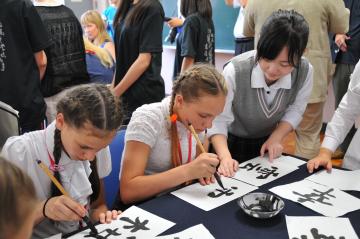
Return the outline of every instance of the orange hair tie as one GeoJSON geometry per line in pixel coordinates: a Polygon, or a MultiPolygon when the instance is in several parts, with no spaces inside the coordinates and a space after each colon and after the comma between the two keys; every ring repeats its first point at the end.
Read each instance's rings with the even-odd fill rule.
{"type": "Polygon", "coordinates": [[[176,115],[175,113],[170,116],[170,120],[173,124],[174,123],[177,121],[177,116],[178,118],[177,113],[176,115]]]}

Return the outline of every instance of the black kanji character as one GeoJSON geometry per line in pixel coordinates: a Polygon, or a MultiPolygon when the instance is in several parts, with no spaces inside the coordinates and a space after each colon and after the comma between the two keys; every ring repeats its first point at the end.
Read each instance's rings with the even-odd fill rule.
{"type": "Polygon", "coordinates": [[[118,220],[126,221],[124,222],[128,222],[133,225],[128,226],[126,225],[122,227],[125,229],[130,229],[132,228],[131,232],[135,232],[139,230],[151,230],[145,226],[149,221],[150,220],[145,220],[142,222],[141,223],[139,217],[136,217],[135,221],[132,221],[130,218],[126,217],[122,217],[118,220]]]}

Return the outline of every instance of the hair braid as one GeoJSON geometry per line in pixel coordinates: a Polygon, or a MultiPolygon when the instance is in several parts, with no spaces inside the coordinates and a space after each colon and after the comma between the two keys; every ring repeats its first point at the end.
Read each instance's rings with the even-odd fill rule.
{"type": "MultiPolygon", "coordinates": [[[[171,121],[170,133],[171,143],[171,157],[173,165],[173,167],[177,167],[181,165],[183,163],[181,162],[180,161],[178,144],[179,146],[179,139],[178,134],[177,125],[176,121],[174,122],[171,121]]],[[[181,75],[180,75],[176,81],[174,83],[171,97],[169,111],[171,117],[174,113],[173,110],[175,102],[176,92],[178,92],[180,88],[181,89],[182,85],[187,78],[185,73],[181,75]]]]}
{"type": "MultiPolygon", "coordinates": [[[[61,132],[60,130],[56,128],[55,130],[54,137],[54,146],[53,153],[55,164],[56,165],[58,165],[59,162],[61,157],[62,147],[61,136],[61,132]]],[[[51,185],[51,197],[59,196],[62,195],[62,194],[53,182],[51,185]]],[[[61,178],[58,170],[54,170],[54,176],[61,184],[61,178]]]]}

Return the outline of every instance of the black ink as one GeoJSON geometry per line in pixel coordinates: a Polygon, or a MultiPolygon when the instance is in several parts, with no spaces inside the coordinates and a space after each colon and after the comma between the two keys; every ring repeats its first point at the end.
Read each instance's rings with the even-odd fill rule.
{"type": "Polygon", "coordinates": [[[280,174],[275,172],[279,169],[277,167],[271,166],[272,169],[264,168],[258,170],[257,168],[257,170],[261,175],[255,178],[261,179],[265,179],[272,175],[272,176],[276,177],[280,174]]]}
{"type": "Polygon", "coordinates": [[[247,170],[247,171],[251,171],[256,167],[260,165],[260,163],[253,165],[252,163],[248,163],[245,165],[238,168],[248,169],[247,170]]]}
{"type": "Polygon", "coordinates": [[[234,190],[235,190],[238,188],[233,186],[229,189],[217,189],[215,190],[221,193],[216,194],[216,192],[212,192],[208,193],[208,196],[212,198],[217,198],[223,195],[228,196],[230,196],[234,194],[235,193],[231,191],[234,190]]]}
{"type": "MultiPolygon", "coordinates": [[[[313,227],[310,231],[312,235],[312,238],[309,238],[309,239],[337,239],[333,236],[326,236],[323,234],[319,234],[319,233],[318,229],[314,228],[313,227]]],[[[306,235],[301,235],[300,239],[308,239],[308,238],[306,235]]],[[[345,237],[344,236],[340,236],[339,239],[345,239],[345,237]]],[[[298,239],[300,238],[294,237],[291,239],[298,239]]]]}
{"type": "Polygon", "coordinates": [[[271,166],[271,168],[267,168],[263,167],[260,166],[260,163],[254,165],[251,163],[247,163],[247,164],[239,168],[247,169],[247,171],[251,171],[255,169],[260,175],[257,177],[255,178],[261,179],[265,179],[272,175],[272,176],[276,177],[280,174],[275,172],[279,169],[277,167],[271,166]]]}
{"type": "Polygon", "coordinates": [[[331,206],[333,205],[330,203],[324,202],[325,199],[329,200],[330,198],[328,197],[337,198],[333,195],[330,195],[330,191],[331,192],[335,190],[332,188],[324,192],[318,191],[320,190],[313,189],[314,192],[309,194],[305,194],[303,195],[297,192],[293,191],[294,194],[300,196],[304,198],[298,198],[298,202],[302,203],[305,202],[313,202],[311,203],[319,202],[319,203],[331,206]]]}
{"type": "Polygon", "coordinates": [[[135,221],[132,221],[130,218],[126,217],[122,217],[118,220],[126,221],[124,222],[128,222],[133,225],[127,226],[123,226],[124,229],[130,229],[132,228],[131,232],[135,232],[139,230],[151,230],[145,226],[149,221],[150,220],[145,220],[142,222],[141,223],[139,217],[136,218],[135,221]]]}
{"type": "Polygon", "coordinates": [[[106,229],[100,232],[96,235],[91,231],[88,233],[90,234],[83,237],[88,238],[92,238],[101,239],[105,239],[112,235],[115,236],[120,236],[121,234],[122,233],[117,233],[118,228],[114,228],[116,229],[106,229]],[[100,234],[104,233],[102,232],[106,232],[108,234],[105,236],[101,236],[100,234]]]}

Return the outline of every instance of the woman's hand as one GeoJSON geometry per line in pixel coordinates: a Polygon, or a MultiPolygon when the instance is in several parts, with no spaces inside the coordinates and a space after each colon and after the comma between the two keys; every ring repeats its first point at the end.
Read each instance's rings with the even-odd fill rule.
{"type": "Polygon", "coordinates": [[[182,19],[174,17],[175,18],[173,18],[167,22],[169,27],[172,28],[182,26],[184,21],[182,19]]]}
{"type": "Polygon", "coordinates": [[[331,172],[332,167],[332,163],[331,158],[332,152],[329,150],[325,148],[320,148],[320,150],[319,155],[312,159],[307,162],[307,168],[309,173],[314,173],[312,172],[320,167],[318,166],[323,166],[329,172],[331,172]]]}
{"type": "Polygon", "coordinates": [[[274,140],[270,137],[262,146],[260,152],[262,158],[267,150],[268,154],[270,162],[271,162],[276,158],[277,158],[282,155],[283,149],[281,142],[274,140]]]}
{"type": "Polygon", "coordinates": [[[351,38],[349,37],[345,34],[336,34],[335,38],[335,42],[337,46],[338,46],[341,51],[345,52],[347,51],[347,47],[348,47],[346,43],[346,40],[348,40],[351,38]]]}
{"type": "Polygon", "coordinates": [[[219,160],[216,154],[208,153],[202,153],[194,160],[188,164],[187,163],[189,178],[194,179],[199,179],[200,183],[203,185],[209,184],[213,182],[214,182],[213,176],[216,171],[216,168],[219,163],[219,160]]]}
{"type": "Polygon", "coordinates": [[[105,224],[105,223],[108,224],[112,222],[112,220],[116,220],[119,214],[120,216],[121,212],[122,211],[118,211],[114,210],[110,211],[109,210],[107,211],[99,214],[99,219],[100,223],[105,224]]]}
{"type": "Polygon", "coordinates": [[[66,196],[62,195],[63,196],[59,196],[51,198],[50,198],[44,206],[44,216],[48,217],[50,219],[57,221],[78,221],[87,214],[87,210],[80,204],[72,199],[66,196]]]}
{"type": "Polygon", "coordinates": [[[199,178],[199,183],[203,186],[204,186],[215,183],[215,179],[214,176],[209,177],[211,178],[199,178]]]}
{"type": "Polygon", "coordinates": [[[231,158],[224,158],[220,160],[220,165],[218,169],[218,172],[222,175],[228,177],[232,177],[234,176],[236,171],[238,170],[239,166],[239,162],[231,158]]]}

